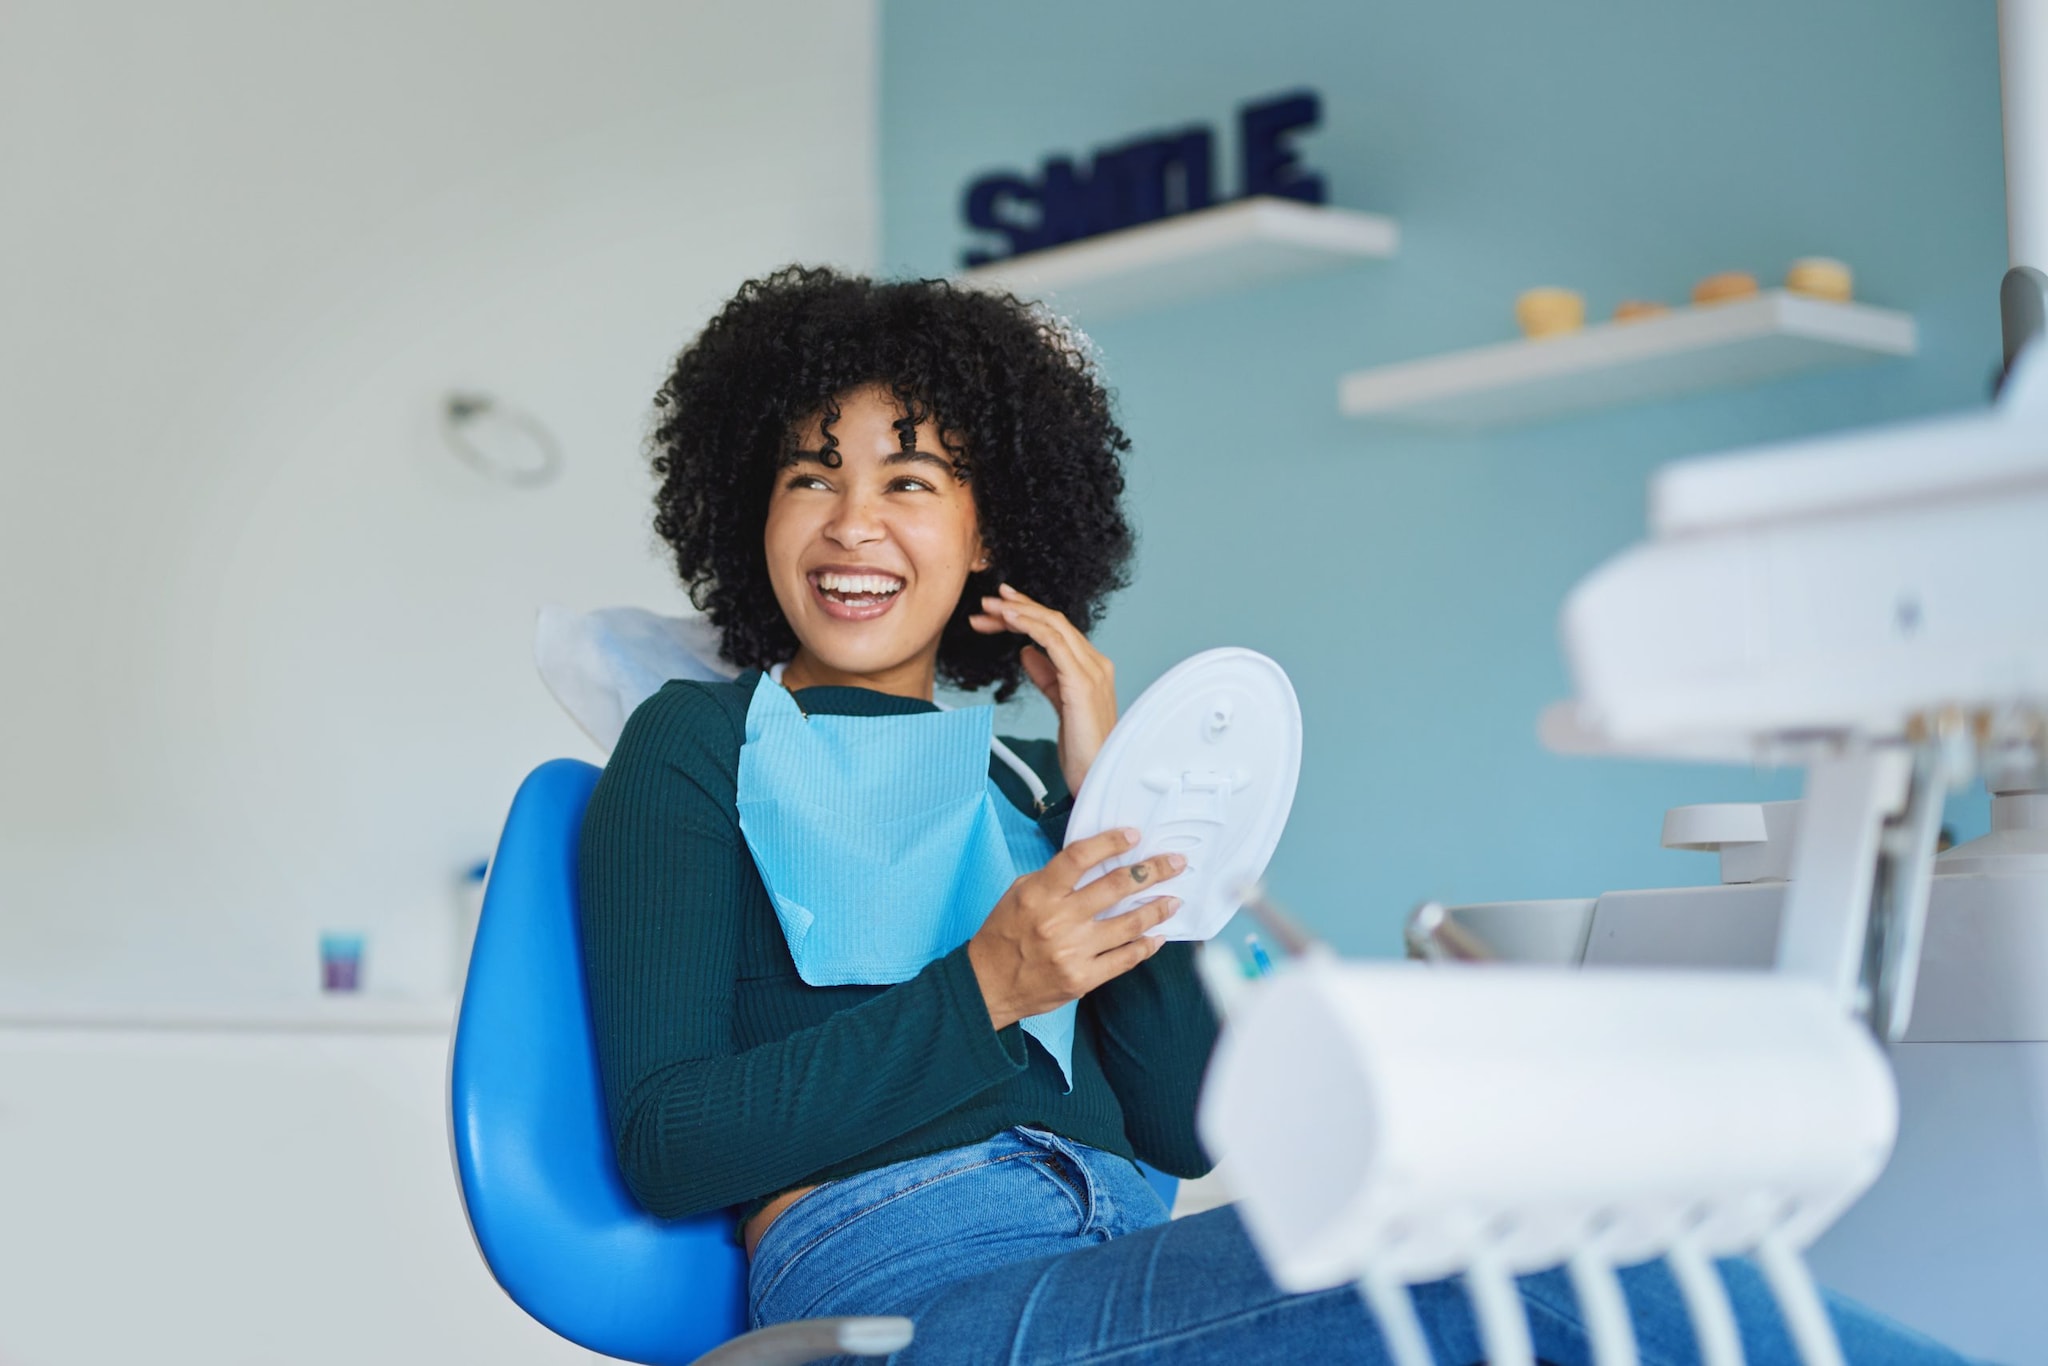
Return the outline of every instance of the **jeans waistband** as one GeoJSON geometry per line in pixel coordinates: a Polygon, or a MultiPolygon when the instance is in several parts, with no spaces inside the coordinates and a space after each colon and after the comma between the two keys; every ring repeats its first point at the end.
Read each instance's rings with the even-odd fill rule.
{"type": "Polygon", "coordinates": [[[749,1268],[750,1298],[756,1310],[798,1302],[797,1314],[814,1312],[810,1286],[837,1280],[826,1268],[887,1257],[904,1283],[958,1272],[987,1253],[984,1243],[1043,1252],[1099,1241],[1164,1221],[1166,1211],[1134,1162],[1033,1126],[1014,1126],[975,1144],[948,1149],[824,1183],[789,1206],[764,1233],[749,1268]],[[910,1265],[919,1255],[929,1255],[935,1263],[927,1274],[910,1265]]]}

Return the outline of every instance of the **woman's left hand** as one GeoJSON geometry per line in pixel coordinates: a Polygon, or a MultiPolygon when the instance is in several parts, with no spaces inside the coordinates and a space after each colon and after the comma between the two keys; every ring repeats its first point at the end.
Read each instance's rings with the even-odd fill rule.
{"type": "Polygon", "coordinates": [[[999,595],[982,598],[983,611],[968,618],[971,628],[987,635],[1010,631],[1028,636],[1032,642],[1021,650],[1021,662],[1034,685],[1046,696],[1059,716],[1058,752],[1062,771],[1071,792],[1076,792],[1118,718],[1113,666],[1061,612],[1044,606],[1005,584],[1000,586],[999,595]]]}

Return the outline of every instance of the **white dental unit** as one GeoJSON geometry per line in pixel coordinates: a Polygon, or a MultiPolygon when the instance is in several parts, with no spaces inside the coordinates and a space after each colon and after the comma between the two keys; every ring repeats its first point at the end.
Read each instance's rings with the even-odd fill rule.
{"type": "Polygon", "coordinates": [[[1507,1274],[1568,1265],[1603,1362],[1633,1361],[1634,1347],[1612,1320],[1611,1266],[1663,1255],[1679,1279],[1708,1362],[1740,1360],[1711,1286],[1696,1281],[1702,1254],[1752,1253],[1769,1275],[1808,1362],[1838,1361],[1831,1334],[1808,1320],[1799,1249],[1830,1284],[1978,1356],[2048,1364],[2048,919],[2048,338],[2048,0],[2002,0],[2000,13],[2012,266],[2002,289],[2007,375],[1990,411],[1674,464],[1651,481],[1649,539],[1591,574],[1567,599],[1561,628],[1575,695],[1543,716],[1543,738],[1560,751],[1803,767],[1799,803],[1681,808],[1666,819],[1665,844],[1720,852],[1720,885],[1420,912],[1410,942],[1429,958],[1501,958],[1505,964],[1345,965],[1313,952],[1238,1001],[1203,1099],[1204,1138],[1227,1155],[1247,1225],[1278,1280],[1294,1289],[1358,1281],[1394,1344],[1405,1338],[1401,1284],[1462,1272],[1495,1362],[1529,1359],[1507,1274]],[[1943,797],[1981,776],[1994,794],[1993,833],[1936,857],[1943,797]]]}

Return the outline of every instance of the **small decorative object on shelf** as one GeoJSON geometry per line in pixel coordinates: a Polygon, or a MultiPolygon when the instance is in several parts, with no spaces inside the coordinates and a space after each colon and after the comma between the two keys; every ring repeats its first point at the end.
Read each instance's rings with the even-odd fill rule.
{"type": "Polygon", "coordinates": [[[1516,300],[1515,317],[1525,336],[1533,339],[1560,335],[1581,330],[1585,319],[1585,301],[1581,294],[1570,289],[1555,287],[1536,287],[1523,292],[1516,300]]]}
{"type": "Polygon", "coordinates": [[[1707,276],[1693,286],[1692,301],[1697,306],[1713,305],[1756,296],[1759,291],[1758,281],[1752,273],[1741,271],[1728,271],[1707,276]]]}
{"type": "Polygon", "coordinates": [[[1788,269],[1784,283],[1787,290],[1810,297],[1848,303],[1853,297],[1853,275],[1850,267],[1840,261],[1823,257],[1809,257],[1795,260],[1788,269]]]}
{"type": "Polygon", "coordinates": [[[1623,300],[1616,306],[1613,313],[1613,321],[1619,323],[1639,321],[1668,314],[1672,311],[1669,306],[1661,302],[1636,299],[1623,300]]]}

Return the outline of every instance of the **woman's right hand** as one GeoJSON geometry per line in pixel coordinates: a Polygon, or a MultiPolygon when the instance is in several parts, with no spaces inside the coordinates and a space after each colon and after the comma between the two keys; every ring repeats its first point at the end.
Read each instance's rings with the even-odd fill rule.
{"type": "Polygon", "coordinates": [[[1174,877],[1186,866],[1179,854],[1162,855],[1110,873],[1077,890],[1075,885],[1088,870],[1129,850],[1140,838],[1135,830],[1111,830],[1066,847],[1041,869],[1017,879],[968,944],[968,955],[994,1026],[999,1030],[1026,1017],[1049,1012],[1147,960],[1165,941],[1146,933],[1180,908],[1179,898],[1161,896],[1106,921],[1094,918],[1130,895],[1174,877]]]}

